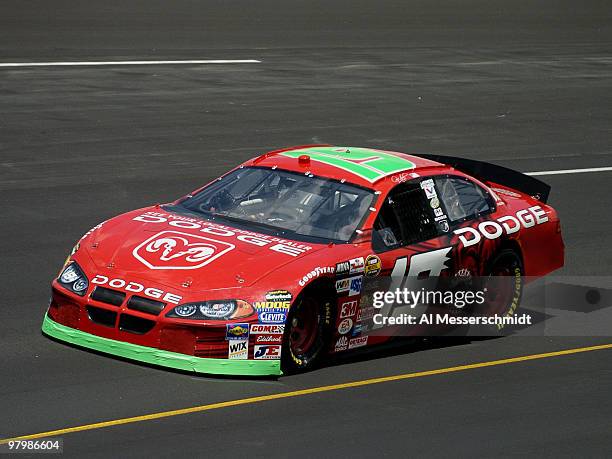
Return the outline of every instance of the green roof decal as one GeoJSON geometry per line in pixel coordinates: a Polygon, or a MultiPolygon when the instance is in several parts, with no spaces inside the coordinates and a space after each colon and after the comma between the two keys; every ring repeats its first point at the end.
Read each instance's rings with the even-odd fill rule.
{"type": "Polygon", "coordinates": [[[385,152],[377,150],[364,148],[342,147],[318,147],[281,152],[280,155],[296,158],[302,155],[306,155],[310,156],[311,160],[316,161],[339,168],[358,176],[372,183],[386,176],[402,171],[415,168],[415,164],[408,160],[398,156],[385,152]]]}

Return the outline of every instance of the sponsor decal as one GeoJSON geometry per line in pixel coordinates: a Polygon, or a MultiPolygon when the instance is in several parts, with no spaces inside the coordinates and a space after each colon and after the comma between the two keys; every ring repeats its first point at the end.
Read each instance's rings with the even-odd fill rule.
{"type": "Polygon", "coordinates": [[[382,264],[380,258],[375,255],[369,255],[365,261],[365,266],[364,271],[366,276],[375,277],[380,273],[382,264]]]}
{"type": "Polygon", "coordinates": [[[299,285],[303,287],[311,280],[319,277],[324,274],[332,274],[336,271],[334,267],[316,267],[300,279],[299,285]]]}
{"type": "Polygon", "coordinates": [[[334,349],[336,352],[344,350],[346,350],[348,345],[348,338],[345,336],[341,336],[337,341],[334,349]]]}
{"type": "Polygon", "coordinates": [[[348,296],[352,296],[360,294],[362,286],[363,280],[363,276],[358,276],[360,277],[355,277],[349,278],[350,282],[350,284],[348,296]]]}
{"type": "Polygon", "coordinates": [[[260,323],[265,324],[284,324],[286,319],[286,311],[263,311],[258,313],[258,318],[260,323]]]}
{"type": "Polygon", "coordinates": [[[355,324],[351,333],[351,337],[356,337],[361,335],[364,333],[368,332],[370,329],[370,325],[367,325],[360,323],[359,324],[355,324]]]}
{"type": "Polygon", "coordinates": [[[368,340],[368,336],[362,336],[364,337],[359,337],[350,339],[348,342],[348,349],[351,349],[361,347],[366,345],[368,340]]]}
{"type": "Polygon", "coordinates": [[[350,331],[353,325],[353,320],[349,318],[345,318],[347,319],[342,320],[338,326],[338,333],[342,335],[344,335],[350,331]]]}
{"type": "Polygon", "coordinates": [[[353,274],[362,273],[364,270],[364,259],[363,257],[360,257],[349,260],[350,269],[349,270],[349,274],[353,274]]]}
{"type": "Polygon", "coordinates": [[[409,180],[412,176],[413,178],[415,174],[401,173],[391,177],[391,181],[394,183],[402,183],[409,180]]]}
{"type": "Polygon", "coordinates": [[[372,319],[377,309],[371,306],[367,306],[369,307],[364,307],[360,308],[357,312],[357,319],[356,317],[357,322],[364,322],[368,321],[372,319]]]}
{"type": "Polygon", "coordinates": [[[434,216],[437,218],[444,217],[444,214],[442,209],[438,207],[439,208],[434,209],[434,216]]]}
{"type": "Polygon", "coordinates": [[[282,344],[282,335],[277,334],[273,334],[267,335],[262,334],[260,335],[256,335],[255,338],[254,342],[257,344],[282,344]]]}
{"type": "Polygon", "coordinates": [[[337,276],[348,274],[350,269],[350,265],[348,261],[344,261],[336,264],[335,272],[337,276]]]}
{"type": "Polygon", "coordinates": [[[484,236],[487,239],[496,239],[505,233],[509,235],[517,232],[522,228],[528,228],[548,222],[548,217],[543,209],[539,206],[534,206],[517,212],[515,216],[511,215],[502,216],[495,221],[490,220],[479,223],[476,229],[470,226],[454,230],[454,234],[458,236],[463,246],[468,247],[479,243],[484,236]]]}
{"type": "Polygon", "coordinates": [[[448,220],[445,219],[437,223],[441,231],[446,232],[448,232],[450,229],[449,225],[448,220]]]}
{"type": "Polygon", "coordinates": [[[287,313],[290,307],[290,303],[292,298],[292,294],[285,290],[277,290],[266,293],[266,301],[254,302],[253,306],[258,314],[260,323],[284,323],[286,318],[287,313]]]}
{"type": "Polygon", "coordinates": [[[132,220],[152,224],[166,224],[175,228],[196,230],[207,235],[211,235],[216,238],[216,237],[235,239],[245,243],[267,248],[276,252],[296,257],[312,249],[311,246],[304,245],[297,242],[258,233],[246,230],[242,230],[202,220],[176,215],[150,211],[137,216],[132,220]]]}
{"type": "Polygon", "coordinates": [[[428,199],[438,198],[437,197],[437,195],[433,179],[428,179],[423,181],[422,181],[420,185],[421,187],[424,191],[427,198],[428,199]]]}
{"type": "Polygon", "coordinates": [[[147,287],[144,285],[139,283],[118,278],[111,278],[97,274],[91,281],[92,284],[99,285],[106,285],[112,288],[122,290],[131,293],[140,294],[158,300],[174,304],[178,304],[182,300],[182,296],[177,295],[155,288],[147,287]]]}
{"type": "Polygon", "coordinates": [[[430,200],[430,205],[432,209],[435,209],[440,207],[440,203],[438,198],[436,197],[435,197],[430,200]]]}
{"type": "Polygon", "coordinates": [[[226,324],[226,340],[248,339],[249,335],[249,323],[239,323],[235,324],[226,324]]]}
{"type": "Polygon", "coordinates": [[[250,328],[250,334],[254,335],[259,334],[275,334],[282,335],[284,332],[284,325],[273,325],[267,324],[269,325],[259,324],[253,324],[250,328]]]}
{"type": "Polygon", "coordinates": [[[248,358],[248,339],[242,339],[240,340],[233,340],[229,341],[228,350],[228,359],[239,359],[244,360],[248,358]]]}
{"type": "Polygon", "coordinates": [[[133,250],[133,255],[147,267],[154,270],[165,269],[183,270],[200,268],[212,262],[235,248],[233,244],[201,236],[174,231],[162,231],[144,241],[133,250]]]}
{"type": "Polygon", "coordinates": [[[254,345],[254,359],[280,359],[281,353],[281,345],[254,345]]]}
{"type": "Polygon", "coordinates": [[[253,324],[250,328],[250,334],[254,335],[259,334],[275,334],[282,335],[284,332],[284,325],[271,325],[253,324]]]}
{"type": "Polygon", "coordinates": [[[336,281],[336,289],[337,293],[343,293],[348,291],[350,287],[350,278],[348,279],[344,279],[336,281]]]}
{"type": "Polygon", "coordinates": [[[269,292],[268,292],[265,297],[267,301],[276,302],[290,302],[292,299],[292,295],[289,291],[285,290],[277,290],[269,292]]]}
{"type": "Polygon", "coordinates": [[[499,194],[500,194],[516,198],[520,198],[522,196],[521,195],[517,193],[506,189],[498,188],[490,188],[493,190],[499,194]]]}
{"type": "Polygon", "coordinates": [[[357,308],[358,304],[357,300],[353,300],[351,301],[345,302],[341,305],[340,310],[340,319],[343,319],[347,317],[351,317],[355,315],[357,308]]]}

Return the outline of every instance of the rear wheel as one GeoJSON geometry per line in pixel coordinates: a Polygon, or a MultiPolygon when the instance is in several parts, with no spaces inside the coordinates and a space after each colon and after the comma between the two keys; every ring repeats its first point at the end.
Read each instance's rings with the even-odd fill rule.
{"type": "Polygon", "coordinates": [[[283,343],[282,360],[282,367],[285,374],[309,370],[317,366],[320,362],[325,352],[332,325],[332,299],[320,299],[307,292],[300,296],[292,307],[287,320],[283,343]]]}
{"type": "Polygon", "coordinates": [[[514,250],[507,249],[501,251],[493,260],[490,267],[487,279],[485,281],[487,313],[491,315],[496,314],[502,316],[509,316],[514,315],[520,304],[523,290],[523,266],[521,258],[514,250]]]}

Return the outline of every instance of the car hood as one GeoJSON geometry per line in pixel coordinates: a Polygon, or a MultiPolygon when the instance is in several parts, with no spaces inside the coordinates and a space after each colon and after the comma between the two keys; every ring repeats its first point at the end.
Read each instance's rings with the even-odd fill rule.
{"type": "Polygon", "coordinates": [[[95,268],[161,284],[174,288],[189,287],[190,291],[210,290],[251,286],[270,272],[322,249],[324,245],[293,241],[242,229],[204,219],[187,217],[163,211],[160,207],[151,207],[119,216],[101,224],[82,239],[81,245],[87,252],[95,268]]]}

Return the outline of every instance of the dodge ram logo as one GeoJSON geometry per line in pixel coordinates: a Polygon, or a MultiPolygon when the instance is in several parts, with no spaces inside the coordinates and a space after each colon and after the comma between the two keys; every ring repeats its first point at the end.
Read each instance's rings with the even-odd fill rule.
{"type": "Polygon", "coordinates": [[[210,263],[235,247],[233,244],[205,237],[174,231],[163,231],[144,241],[133,250],[133,255],[145,265],[151,269],[195,269],[200,268],[210,263]]]}

